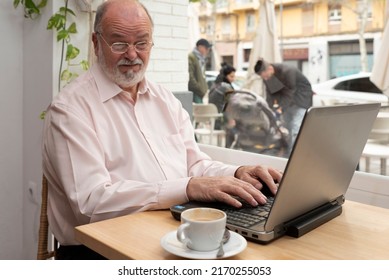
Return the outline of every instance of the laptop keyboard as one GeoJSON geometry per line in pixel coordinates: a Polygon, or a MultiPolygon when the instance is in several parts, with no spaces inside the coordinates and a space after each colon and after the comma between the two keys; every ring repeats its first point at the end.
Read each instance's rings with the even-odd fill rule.
{"type": "Polygon", "coordinates": [[[273,197],[268,197],[266,204],[257,206],[258,207],[254,207],[244,202],[242,208],[238,209],[226,208],[221,210],[226,211],[227,217],[227,223],[233,225],[244,227],[250,227],[254,225],[264,221],[267,217],[274,199],[273,197]]]}

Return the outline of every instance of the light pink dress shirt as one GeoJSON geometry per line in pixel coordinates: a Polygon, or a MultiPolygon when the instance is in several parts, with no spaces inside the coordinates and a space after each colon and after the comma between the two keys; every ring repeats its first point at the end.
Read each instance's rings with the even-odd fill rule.
{"type": "Polygon", "coordinates": [[[51,230],[62,245],[73,245],[78,243],[74,238],[74,227],[80,225],[105,219],[141,211],[167,208],[175,204],[187,201],[186,189],[189,179],[194,176],[216,176],[233,175],[237,167],[213,161],[205,154],[200,151],[194,139],[194,134],[189,115],[170,91],[145,79],[140,85],[136,104],[132,100],[129,93],[124,91],[106,77],[99,66],[95,64],[91,69],[65,88],[53,101],[46,114],[43,136],[43,171],[49,182],[48,216],[51,230]]]}

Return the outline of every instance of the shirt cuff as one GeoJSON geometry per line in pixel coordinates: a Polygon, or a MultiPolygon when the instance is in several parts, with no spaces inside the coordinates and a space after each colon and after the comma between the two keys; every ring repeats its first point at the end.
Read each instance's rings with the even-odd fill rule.
{"type": "Polygon", "coordinates": [[[191,178],[187,177],[188,178],[181,178],[176,180],[172,180],[166,181],[159,183],[161,184],[160,191],[158,195],[158,208],[165,209],[177,204],[183,203],[188,201],[186,190],[188,183],[191,178]]]}

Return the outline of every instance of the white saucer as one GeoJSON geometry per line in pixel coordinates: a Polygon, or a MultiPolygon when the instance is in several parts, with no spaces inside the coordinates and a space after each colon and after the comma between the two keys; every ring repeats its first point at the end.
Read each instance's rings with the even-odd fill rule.
{"type": "MultiPolygon", "coordinates": [[[[178,256],[190,259],[217,259],[216,256],[218,250],[209,251],[205,252],[192,250],[186,247],[184,244],[177,240],[176,231],[172,231],[165,235],[161,240],[161,246],[167,251],[177,256],[178,256]]],[[[231,235],[229,241],[225,243],[223,247],[225,254],[222,258],[227,258],[235,255],[243,251],[247,247],[247,242],[245,238],[238,234],[234,232],[230,231],[231,235]]]]}

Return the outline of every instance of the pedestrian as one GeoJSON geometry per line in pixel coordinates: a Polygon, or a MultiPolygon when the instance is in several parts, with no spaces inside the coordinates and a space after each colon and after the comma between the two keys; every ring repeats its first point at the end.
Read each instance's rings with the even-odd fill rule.
{"type": "Polygon", "coordinates": [[[205,77],[206,62],[207,56],[212,46],[206,39],[199,39],[197,42],[195,47],[192,52],[189,53],[188,58],[189,80],[188,84],[188,88],[193,94],[193,103],[203,103],[203,98],[206,94],[208,90],[208,86],[205,77]]]}
{"type": "Polygon", "coordinates": [[[233,81],[234,83],[236,70],[233,66],[223,62],[219,73],[214,83],[209,92],[208,102],[215,104],[217,108],[219,113],[223,113],[223,119],[221,120],[219,119],[215,121],[215,129],[222,129],[226,131],[226,141],[225,146],[230,147],[234,141],[235,133],[234,129],[235,127],[235,120],[228,118],[228,114],[224,114],[224,108],[228,97],[228,94],[234,91],[233,81]]]}
{"type": "Polygon", "coordinates": [[[301,72],[298,68],[286,64],[278,63],[269,63],[260,57],[253,69],[263,80],[266,88],[266,99],[269,106],[274,109],[276,114],[281,114],[290,135],[290,141],[287,156],[290,154],[301,125],[305,112],[308,108],[312,106],[313,91],[310,83],[306,77],[301,72]]]}
{"type": "Polygon", "coordinates": [[[220,71],[216,79],[209,92],[208,102],[215,104],[218,109],[218,113],[222,113],[225,102],[226,93],[234,91],[233,83],[235,79],[236,69],[232,66],[226,63],[222,63],[220,71]]]}

